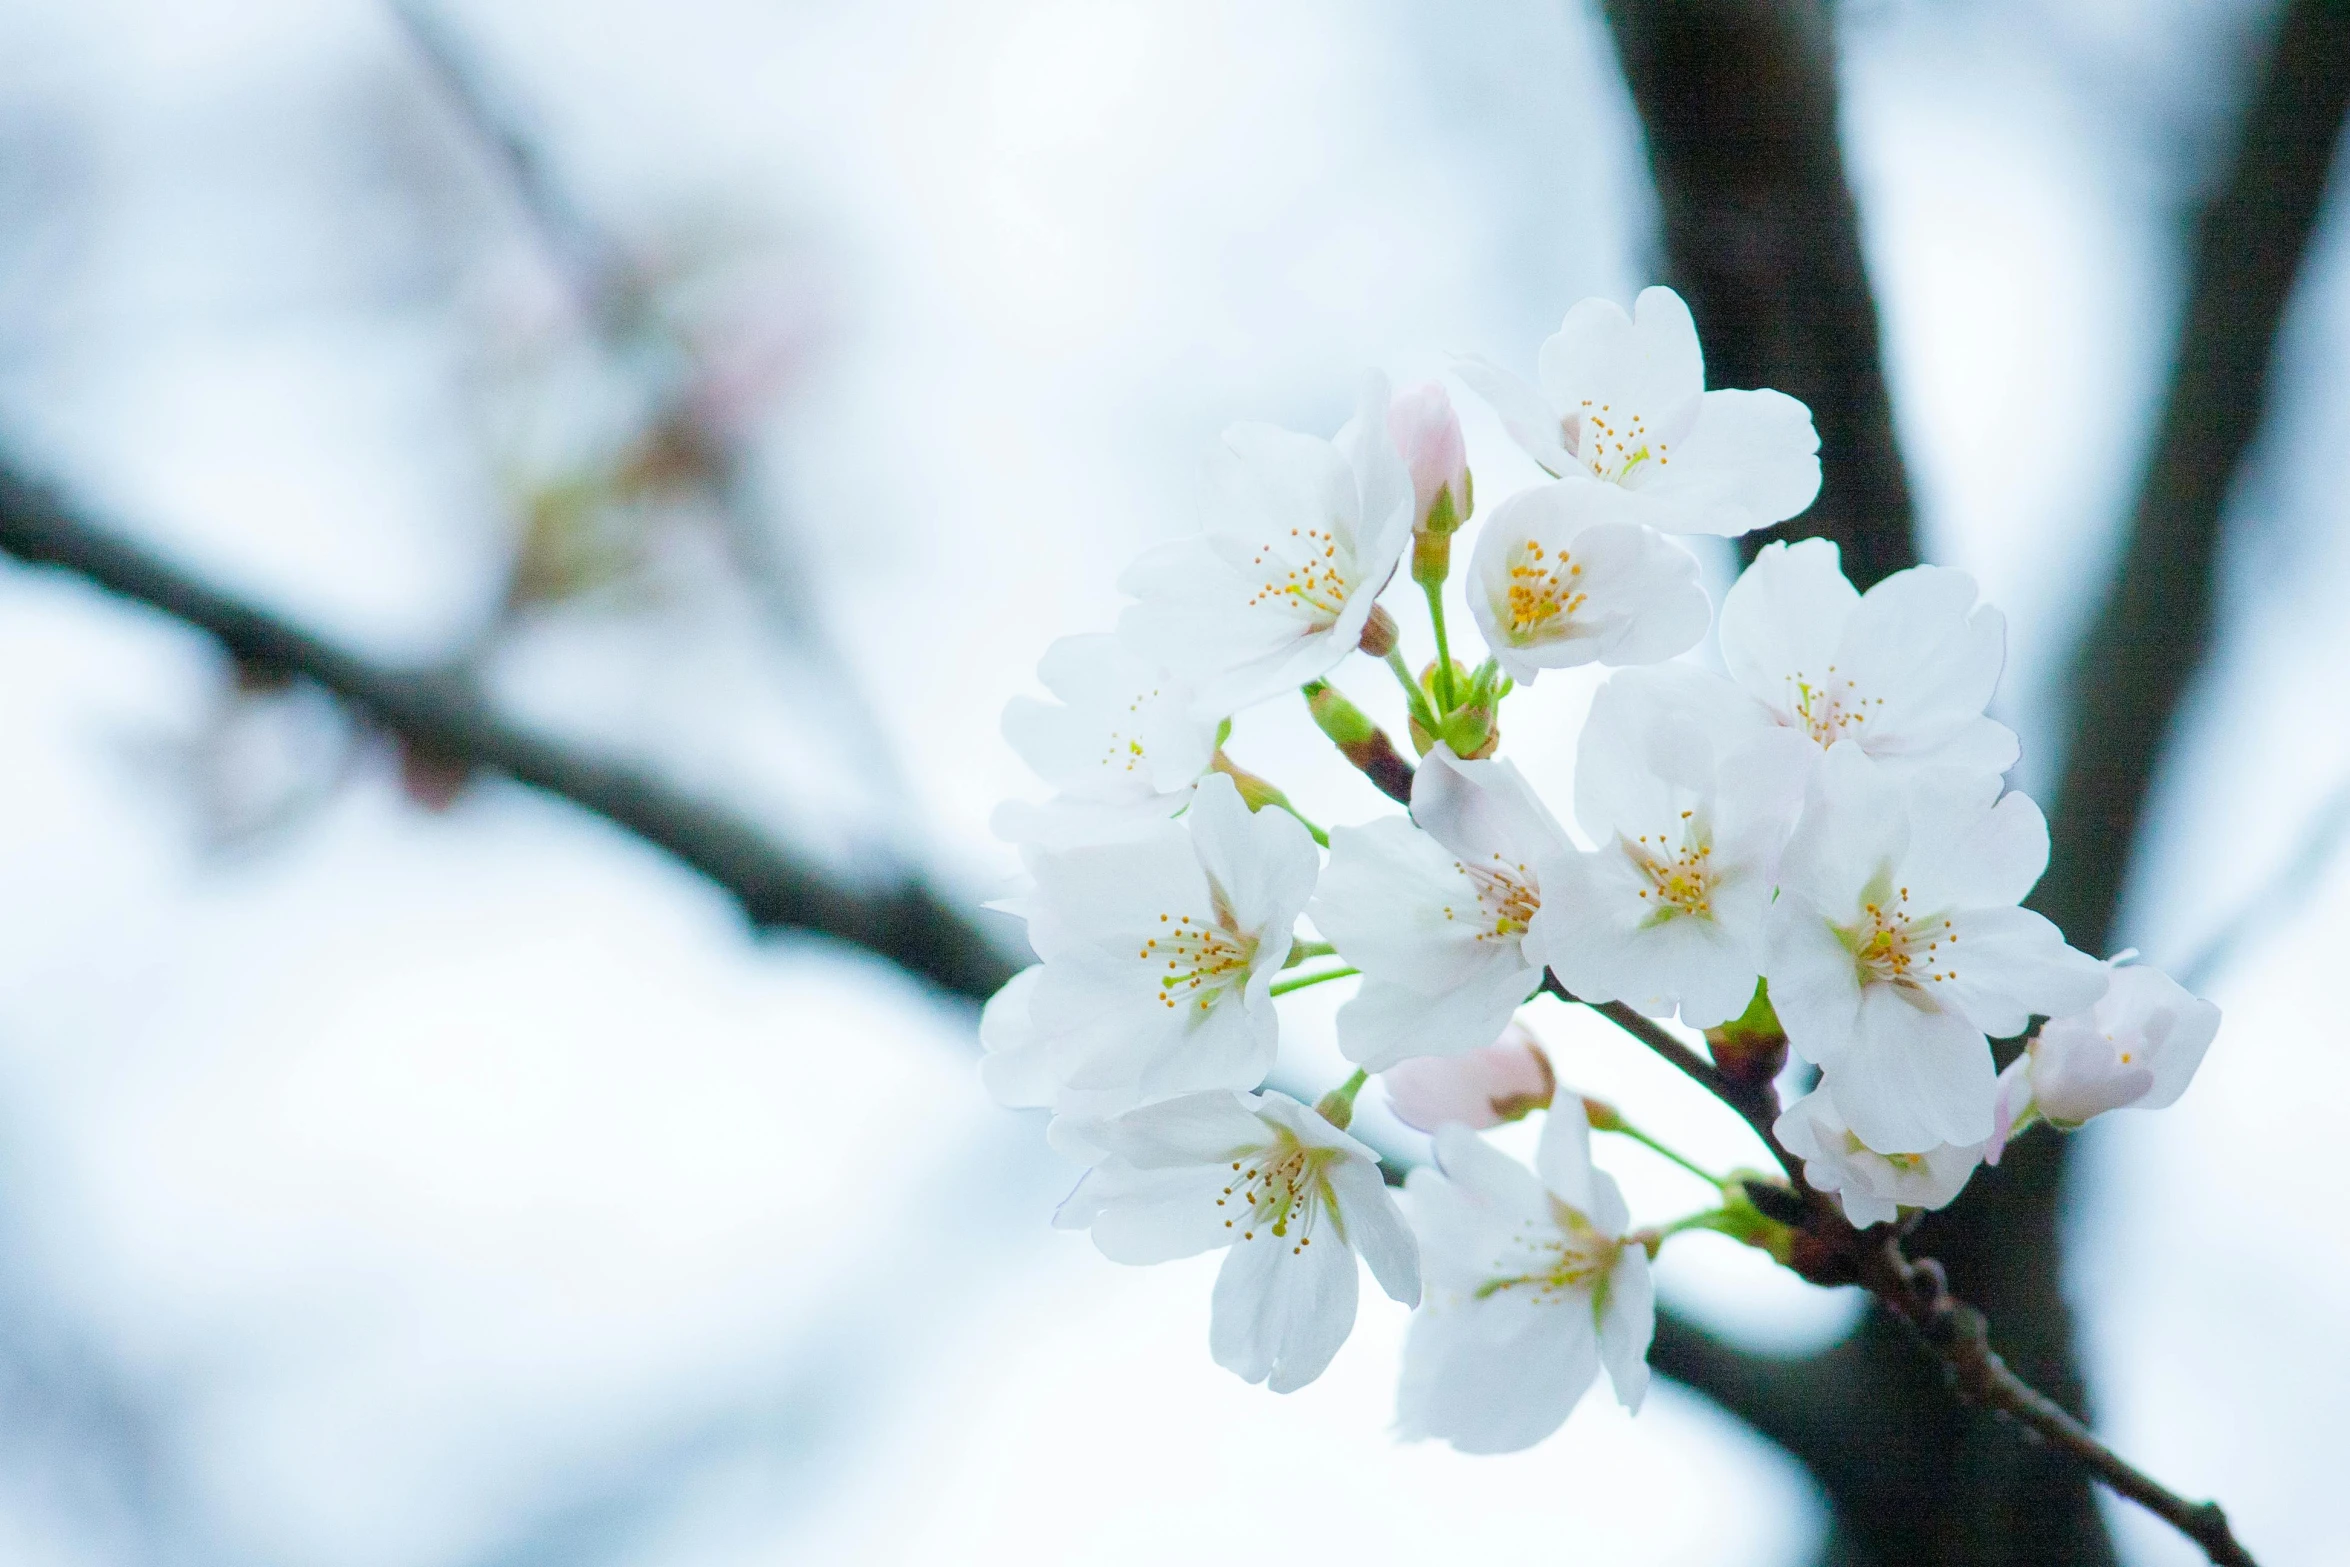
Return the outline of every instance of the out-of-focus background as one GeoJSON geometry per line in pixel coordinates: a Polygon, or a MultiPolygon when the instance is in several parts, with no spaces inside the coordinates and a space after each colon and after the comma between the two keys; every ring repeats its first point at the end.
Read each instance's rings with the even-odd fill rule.
{"type": "MultiPolygon", "coordinates": [[[[1335,429],[1361,366],[1424,380],[1465,350],[1523,369],[1569,303],[1632,293],[1665,271],[1643,128],[1595,4],[713,0],[9,0],[0,6],[0,450],[83,516],[387,669],[465,662],[512,721],[715,804],[859,886],[916,873],[965,906],[1006,891],[1017,860],[985,827],[996,800],[1035,793],[995,726],[1052,636],[1111,624],[1124,560],[1192,524],[1197,456],[1235,418],[1335,429]]],[[[1074,1173],[977,1086],[972,1007],[843,942],[752,928],[718,887],[598,816],[362,723],[327,695],[64,574],[8,564],[0,593],[0,1561],[30,1567],[723,1567],[751,1563],[1192,1563],[1213,1557],[1803,1564],[1832,1538],[1827,1495],[1789,1452],[1670,1381],[1631,1419],[1599,1393],[1553,1441],[1503,1460],[1393,1442],[1390,1398],[1403,1313],[1375,1296],[1331,1373],[1287,1399],[1240,1384],[1206,1357],[1208,1261],[1128,1271],[1046,1224],[1074,1173]]],[[[2157,767],[2119,932],[2228,1009],[2218,1046],[2176,1111],[2112,1117],[2079,1140],[2064,1191],[2062,1280],[2099,1429],[2177,1489],[2220,1498],[2263,1561],[2350,1562],[2336,1480],[2350,1381],[2340,1175],[2346,780],[2350,251],[2329,198],[2277,330],[2257,440],[2226,492],[2213,640],[2157,767]]],[[[1973,571],[2010,618],[2003,714],[2027,739],[2019,785],[2053,788],[2073,650],[2114,567],[2175,359],[2199,207],[2227,175],[2277,16],[2255,0],[1856,0],[1833,13],[1845,153],[1925,555],[1973,571]]],[[[1667,1253],[1667,1300],[1734,1347],[1787,1358],[1837,1342],[1861,1309],[1707,1236],[1667,1253]]],[[[1725,1162],[1753,1156],[1729,1124],[1620,1040],[1536,1008],[1564,1075],[1725,1162]]],[[[1243,717],[1232,750],[1319,815],[1360,821],[1383,803],[1280,704],[1243,717]]],[[[1511,701],[1506,746],[1560,800],[1590,681],[1560,676],[1511,701]]],[[[1463,395],[1484,507],[1534,474],[1463,395]]],[[[2106,1509],[2124,1561],[2187,1562],[2197,1553],[2131,1508],[2106,1509]]],[[[1691,1199],[1669,1169],[1607,1149],[1640,1206],[1667,1215],[1691,1199]]],[[[1320,992],[1300,998],[1305,1073],[1332,1061],[1320,992]]]]}

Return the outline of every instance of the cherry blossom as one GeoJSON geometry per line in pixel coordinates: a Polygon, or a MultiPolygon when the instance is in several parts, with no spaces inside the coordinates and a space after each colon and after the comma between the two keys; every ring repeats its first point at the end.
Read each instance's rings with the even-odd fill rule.
{"type": "Polygon", "coordinates": [[[1503,501],[1484,524],[1469,560],[1466,591],[1474,620],[1500,666],[1515,680],[1532,683],[1541,670],[1598,662],[1616,665],[1657,663],[1690,649],[1704,634],[1711,615],[1694,556],[1636,521],[1623,495],[1606,487],[1568,482],[1534,486],[1503,501]]]}
{"type": "Polygon", "coordinates": [[[1901,767],[1942,766],[1999,775],[2013,765],[2019,751],[2014,733],[1984,714],[2003,667],[2005,622],[1997,608],[1978,604],[1976,582],[1962,571],[1922,566],[1893,574],[1862,595],[1842,576],[1836,546],[1822,539],[1766,545],[1724,598],[1718,634],[1726,669],[1780,724],[1808,735],[1823,748],[1848,739],[1877,761],[1901,767]]]}
{"type": "Polygon", "coordinates": [[[1123,842],[1027,854],[1034,890],[1003,905],[1027,918],[1030,943],[1043,962],[990,1003],[987,1083],[1005,1102],[1097,1114],[1192,1090],[1256,1087],[1274,1062],[1279,1031],[1269,987],[1290,952],[1294,923],[1313,889],[1319,857],[1303,826],[1278,809],[1252,814],[1229,778],[1212,773],[1199,784],[1186,816],[1123,842]]]}
{"type": "Polygon", "coordinates": [[[1857,1227],[1894,1221],[1901,1207],[1939,1209],[1957,1197],[1984,1156],[1981,1142],[1958,1147],[1943,1143],[1917,1152],[1885,1154],[1872,1150],[1852,1131],[1824,1083],[1785,1109],[1772,1129],[1782,1145],[1805,1161],[1805,1179],[1813,1188],[1837,1195],[1847,1219],[1857,1227]]]}
{"type": "Polygon", "coordinates": [[[1770,996],[1794,1050],[1822,1066],[1850,1125],[1870,1149],[1893,1154],[1982,1143],[1992,1135],[1995,1076],[1986,1035],[2018,1035],[2034,1013],[2061,1016],[2089,1006],[2105,991],[2105,967],[2069,947],[2046,918],[2017,906],[2045,868],[2049,839],[2039,808],[2019,792],[1999,797],[1997,778],[1936,771],[1902,781],[1847,740],[1831,747],[1812,782],[1804,815],[1781,860],[1780,894],[1767,919],[1766,971],[1770,996]]]}
{"type": "Polygon", "coordinates": [[[1149,1105],[1079,1129],[1100,1157],[1054,1217],[1060,1229],[1089,1229],[1102,1254],[1120,1263],[1149,1264],[1230,1247],[1214,1291],[1210,1343],[1214,1360],[1245,1379],[1288,1393],[1318,1378],[1350,1333],[1358,1310],[1358,1251],[1385,1292],[1408,1306],[1420,1295],[1418,1247],[1384,1183],[1374,1152],[1307,1107],[1280,1094],[1206,1091],[1149,1105]]]}
{"type": "Polygon", "coordinates": [[[2067,1131],[2107,1111],[2122,1108],[2167,1109],[2185,1091],[2217,1032],[2221,1014],[2215,1005],[2194,996],[2155,968],[2114,965],[2108,989],[2091,1008],[2049,1020],[2000,1078],[1999,1132],[1989,1155],[1995,1164],[2006,1140],[2032,1114],[2067,1131]]]}
{"type": "Polygon", "coordinates": [[[1137,600],[1121,617],[1119,633],[1140,657],[1178,669],[1195,685],[1195,712],[1215,719],[1324,675],[1355,647],[1413,532],[1413,482],[1388,433],[1388,387],[1384,376],[1365,377],[1355,417],[1330,441],[1255,423],[1231,426],[1209,462],[1212,513],[1208,530],[1150,550],[1125,572],[1119,586],[1137,600]]]}
{"type": "Polygon", "coordinates": [[[1565,836],[1511,764],[1499,761],[1462,762],[1440,745],[1424,759],[1413,784],[1413,822],[1396,817],[1331,832],[1331,857],[1310,912],[1316,928],[1365,976],[1359,991],[1338,1011],[1339,1044],[1349,1059],[1378,1072],[1410,1056],[1455,1054],[1490,1044],[1541,982],[1541,966],[1524,951],[1523,938],[1542,901],[1541,864],[1566,850],[1565,836]]]}
{"type": "Polygon", "coordinates": [[[1578,747],[1575,777],[1576,820],[1597,849],[1565,853],[1548,871],[1553,893],[1536,920],[1529,944],[1564,986],[1585,1001],[1622,1000],[1656,1017],[1678,1012],[1691,1027],[1712,1027],[1740,1014],[1752,1000],[1763,963],[1763,930],[1780,853],[1802,803],[1810,746],[1766,721],[1728,680],[1689,665],[1619,672],[1596,695],[1578,747]]]}
{"type": "Polygon", "coordinates": [[[1002,718],[1005,737],[1022,758],[1057,794],[1047,805],[1008,800],[996,810],[992,824],[1000,837],[1058,848],[1123,836],[1177,814],[1190,800],[1191,785],[1207,768],[1215,750],[1216,722],[1193,715],[1191,689],[1167,669],[1136,658],[1114,635],[1094,634],[1061,638],[1048,649],[1037,670],[1041,681],[1060,701],[1057,705],[1022,696],[1013,697],[1002,718]]]}
{"type": "Polygon", "coordinates": [[[1641,291],[1629,316],[1610,299],[1587,299],[1575,305],[1539,352],[1539,389],[1483,360],[1467,359],[1456,366],[1463,379],[1493,406],[1513,439],[1551,475],[1607,485],[1630,499],[1629,517],[1661,531],[1735,536],[1792,517],[1810,505],[1819,490],[1818,438],[1805,405],[1776,391],[1705,390],[1702,353],[1688,308],[1671,289],[1654,287],[1641,291]]]}
{"type": "Polygon", "coordinates": [[[1405,1439],[1440,1438],[1469,1453],[1505,1452],[1531,1446],[1556,1430],[1605,1366],[1619,1402],[1636,1411],[1649,1383],[1646,1354],[1654,1329],[1654,1297],[1646,1249],[1624,1235],[1628,1211],[1614,1179],[1591,1165],[1588,1125],[1578,1106],[1548,1115],[1532,1171],[1457,1124],[1436,1132],[1436,1166],[1413,1171],[1404,1198],[1419,1242],[1428,1295],[1406,1338],[1397,1427],[1405,1439]]]}
{"type": "Polygon", "coordinates": [[[1449,1123],[1480,1131],[1549,1107],[1556,1092],[1556,1078],[1548,1058],[1535,1036],[1514,1019],[1496,1042],[1452,1057],[1420,1056],[1400,1062],[1382,1074],[1381,1082],[1393,1114],[1408,1126],[1430,1133],[1449,1123]]]}

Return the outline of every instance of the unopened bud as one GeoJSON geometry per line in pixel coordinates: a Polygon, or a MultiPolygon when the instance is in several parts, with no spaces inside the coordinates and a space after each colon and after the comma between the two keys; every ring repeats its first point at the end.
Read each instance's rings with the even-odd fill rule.
{"type": "Polygon", "coordinates": [[[1352,748],[1366,744],[1378,731],[1377,725],[1337,689],[1326,682],[1317,680],[1303,687],[1308,700],[1310,713],[1317,727],[1337,746],[1352,757],[1352,748]]]}
{"type": "Polygon", "coordinates": [[[1756,1087],[1773,1082],[1787,1062],[1788,1040],[1767,994],[1767,984],[1759,982],[1747,1009],[1737,1018],[1705,1032],[1712,1057],[1724,1074],[1745,1086],[1756,1087]]]}
{"type": "Polygon", "coordinates": [[[1383,606],[1374,604],[1361,632],[1359,644],[1362,651],[1376,658],[1384,659],[1396,646],[1399,632],[1396,622],[1383,606]]]}
{"type": "Polygon", "coordinates": [[[1303,686],[1314,722],[1348,760],[1380,790],[1399,803],[1408,805],[1411,799],[1413,771],[1394,746],[1386,733],[1331,685],[1318,680],[1303,686]]]}
{"type": "Polygon", "coordinates": [[[1622,1131],[1626,1124],[1613,1106],[1603,1101],[1585,1096],[1581,1101],[1587,1123],[1593,1131],[1622,1131]]]}
{"type": "Polygon", "coordinates": [[[1430,382],[1402,393],[1389,406],[1389,432],[1411,475],[1414,491],[1414,528],[1416,533],[1447,535],[1458,529],[1470,514],[1473,505],[1462,428],[1442,384],[1430,382]]]}
{"type": "Polygon", "coordinates": [[[1432,1132],[1442,1125],[1458,1123],[1477,1131],[1515,1120],[1551,1105],[1556,1091],[1556,1079],[1547,1057],[1530,1031],[1513,1021],[1495,1044],[1450,1057],[1414,1057],[1382,1073],[1382,1084],[1396,1117],[1417,1129],[1432,1132]]]}
{"type": "Polygon", "coordinates": [[[1440,740],[1461,760],[1477,760],[1492,756],[1498,747],[1497,701],[1491,693],[1476,685],[1471,672],[1457,659],[1452,662],[1453,689],[1462,699],[1461,705],[1446,711],[1437,694],[1436,665],[1433,661],[1422,670],[1419,681],[1430,711],[1439,715],[1437,729],[1432,733],[1414,718],[1406,718],[1410,736],[1420,756],[1426,756],[1440,740]]]}

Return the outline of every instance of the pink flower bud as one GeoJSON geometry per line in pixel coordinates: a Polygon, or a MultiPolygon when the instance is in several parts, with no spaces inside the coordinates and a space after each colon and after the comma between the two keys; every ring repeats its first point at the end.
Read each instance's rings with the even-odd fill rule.
{"type": "Polygon", "coordinates": [[[1513,1020],[1496,1043],[1453,1057],[1417,1057],[1400,1063],[1380,1076],[1390,1105],[1397,1117],[1415,1129],[1430,1132],[1445,1124],[1462,1124],[1476,1131],[1492,1127],[1550,1105],[1557,1084],[1551,1066],[1533,1035],[1513,1020]]]}
{"type": "Polygon", "coordinates": [[[1389,406],[1389,432],[1411,475],[1415,497],[1414,532],[1451,534],[1468,517],[1471,507],[1469,478],[1462,427],[1441,383],[1430,382],[1400,394],[1389,406]]]}

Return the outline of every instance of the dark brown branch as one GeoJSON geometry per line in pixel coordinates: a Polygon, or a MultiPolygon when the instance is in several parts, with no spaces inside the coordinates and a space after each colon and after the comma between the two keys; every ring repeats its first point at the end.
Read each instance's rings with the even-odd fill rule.
{"type": "Polygon", "coordinates": [[[2083,642],[2076,668],[2077,697],[2051,820],[2052,854],[2037,904],[2081,947],[2102,951],[2110,937],[2151,781],[2173,719],[2209,645],[2222,510],[2245,453],[2265,416],[2275,341],[2325,194],[2350,95],[2350,7],[2333,0],[2292,0],[2282,12],[2272,50],[2238,134],[2238,154],[2196,224],[2193,283],[2180,330],[2174,372],[2115,577],[2083,642]]]}
{"type": "Polygon", "coordinates": [[[492,769],[579,805],[663,850],[728,892],[754,926],[814,932],[860,947],[955,995],[982,1001],[1012,975],[1013,964],[963,913],[919,881],[857,886],[794,854],[752,823],[638,769],[590,754],[500,716],[464,669],[387,669],[294,626],[266,610],[213,588],[141,547],[82,518],[55,494],[0,460],[0,550],[28,563],[60,567],[208,633],[238,660],[311,680],[427,754],[492,769]]]}
{"type": "Polygon", "coordinates": [[[2119,1457],[2071,1414],[2016,1375],[1990,1346],[1987,1321],[1981,1312],[1950,1294],[1942,1267],[1931,1261],[1910,1262],[1890,1234],[1863,1260],[1862,1282],[1889,1308],[1914,1325],[1952,1371],[1956,1392],[1970,1403],[1996,1411],[2035,1431],[2044,1442],[2068,1455],[2114,1491],[2153,1512],[2201,1546],[2219,1567],[2257,1567],[2252,1557],[2234,1537],[2221,1508],[2213,1502],[2188,1502],[2119,1457]]]}
{"type": "Polygon", "coordinates": [[[1769,537],[1821,536],[1838,543],[1846,574],[1862,589],[1919,560],[1912,534],[1912,505],[1880,362],[1879,326],[1839,143],[1832,18],[1823,0],[1606,0],[1605,11],[1643,128],[1660,211],[1666,276],[1689,302],[1705,345],[1711,386],[1774,387],[1809,404],[1822,441],[1823,492],[1809,511],[1776,531],[1741,541],[1749,554],[1769,537]]]}

